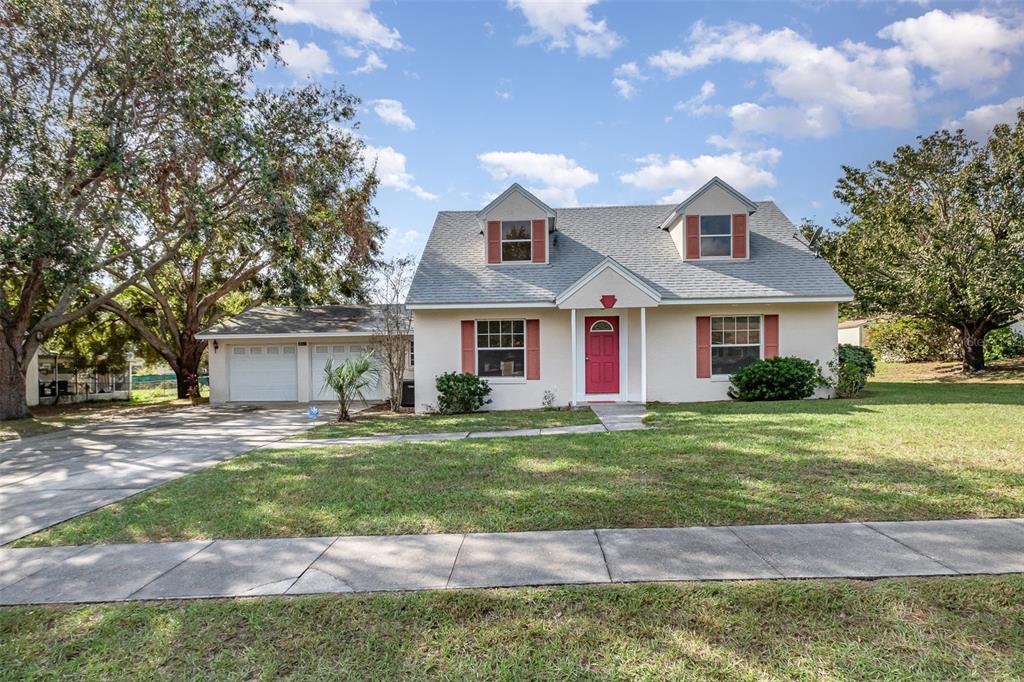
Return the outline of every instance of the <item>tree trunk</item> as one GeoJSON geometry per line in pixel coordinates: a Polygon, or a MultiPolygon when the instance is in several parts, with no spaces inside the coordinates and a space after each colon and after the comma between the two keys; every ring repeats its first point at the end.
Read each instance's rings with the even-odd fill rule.
{"type": "Polygon", "coordinates": [[[0,341],[0,421],[25,418],[30,416],[26,400],[26,392],[25,375],[26,367],[19,362],[16,352],[6,343],[0,341]]]}
{"type": "Polygon", "coordinates": [[[188,398],[189,379],[190,375],[196,375],[197,381],[203,352],[206,344],[192,338],[182,338],[184,347],[172,366],[175,372],[177,388],[177,397],[181,399],[188,398]]]}
{"type": "Polygon", "coordinates": [[[962,368],[965,373],[969,373],[985,369],[984,347],[984,339],[988,332],[983,329],[979,332],[964,327],[960,329],[963,355],[962,368]]]}

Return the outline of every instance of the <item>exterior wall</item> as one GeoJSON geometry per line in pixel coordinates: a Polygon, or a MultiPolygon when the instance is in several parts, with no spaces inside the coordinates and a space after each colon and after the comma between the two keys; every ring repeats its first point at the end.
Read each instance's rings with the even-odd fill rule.
{"type": "MultiPolygon", "coordinates": [[[[286,339],[274,338],[233,339],[229,341],[218,341],[218,348],[214,349],[212,341],[208,347],[208,362],[211,403],[227,403],[230,398],[230,383],[229,360],[232,346],[236,345],[297,345],[296,353],[297,375],[296,379],[297,399],[299,403],[310,403],[313,394],[312,385],[312,345],[317,344],[367,344],[370,340],[365,336],[334,336],[332,337],[299,337],[286,339]],[[303,342],[307,345],[298,345],[303,342]]],[[[413,372],[407,368],[406,378],[411,380],[413,372]]]]}
{"type": "Polygon", "coordinates": [[[570,317],[568,312],[551,308],[523,308],[519,309],[414,310],[416,410],[420,412],[430,411],[437,405],[436,377],[442,373],[461,370],[461,320],[506,319],[540,319],[540,379],[529,381],[522,379],[488,379],[493,389],[490,397],[492,401],[485,409],[496,410],[541,408],[545,390],[554,391],[557,405],[567,405],[570,401],[572,365],[567,361],[571,351],[570,330],[570,317]]]}
{"type": "Polygon", "coordinates": [[[864,345],[864,326],[858,326],[844,329],[838,329],[838,343],[842,344],[859,345],[864,345]]]}
{"type": "Polygon", "coordinates": [[[39,383],[38,368],[39,356],[37,351],[33,356],[26,370],[26,375],[25,379],[26,385],[26,401],[28,406],[35,406],[39,405],[39,383]]]}
{"type": "Polygon", "coordinates": [[[522,220],[547,218],[546,213],[531,201],[518,192],[512,192],[499,204],[491,209],[486,216],[486,220],[522,220]]]}
{"type": "MultiPolygon", "coordinates": [[[[824,369],[833,356],[837,343],[838,305],[834,303],[794,303],[765,305],[674,306],[670,305],[647,310],[648,366],[648,401],[687,402],[726,400],[729,381],[721,378],[696,379],[696,317],[706,315],[754,315],[779,314],[779,355],[797,356],[811,361],[818,360],[824,369]]],[[[818,397],[825,397],[829,394],[822,390],[818,397]]]]}

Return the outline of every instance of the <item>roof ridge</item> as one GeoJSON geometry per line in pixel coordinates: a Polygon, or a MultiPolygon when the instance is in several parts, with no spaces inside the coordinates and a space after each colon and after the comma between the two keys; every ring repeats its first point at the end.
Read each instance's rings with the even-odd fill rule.
{"type": "MultiPolygon", "coordinates": [[[[668,203],[659,203],[657,204],[623,204],[593,205],[569,207],[554,207],[553,211],[572,211],[598,209],[627,208],[654,209],[654,208],[667,209],[672,209],[678,204],[668,203]]],[[[479,211],[469,209],[447,210],[443,209],[438,211],[439,214],[471,214],[476,215],[479,211]]],[[[759,205],[778,205],[772,200],[756,200],[752,202],[759,205]]]]}

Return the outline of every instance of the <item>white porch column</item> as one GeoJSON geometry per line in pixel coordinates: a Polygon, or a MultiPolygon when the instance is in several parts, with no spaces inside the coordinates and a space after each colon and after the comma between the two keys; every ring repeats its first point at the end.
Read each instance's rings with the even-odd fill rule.
{"type": "Polygon", "coordinates": [[[647,344],[646,321],[646,307],[640,307],[640,332],[641,354],[641,403],[647,403],[647,344]]]}
{"type": "Polygon", "coordinates": [[[577,403],[577,348],[578,344],[577,339],[577,312],[575,308],[570,309],[571,321],[571,380],[572,384],[570,392],[570,404],[574,407],[577,403]]]}

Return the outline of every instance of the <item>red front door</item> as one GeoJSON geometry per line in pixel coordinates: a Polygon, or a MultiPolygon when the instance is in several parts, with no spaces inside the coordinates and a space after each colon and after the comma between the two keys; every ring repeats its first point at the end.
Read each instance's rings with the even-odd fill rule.
{"type": "Polygon", "coordinates": [[[587,394],[614,394],[619,392],[619,329],[617,316],[602,316],[598,317],[585,317],[586,332],[585,341],[585,384],[587,394]]]}

